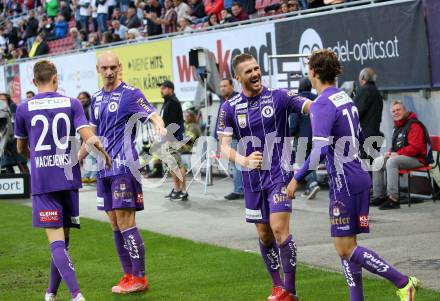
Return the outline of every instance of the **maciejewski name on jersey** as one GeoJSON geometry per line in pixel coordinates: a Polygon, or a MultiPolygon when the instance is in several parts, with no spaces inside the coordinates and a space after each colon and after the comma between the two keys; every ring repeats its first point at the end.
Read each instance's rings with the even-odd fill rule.
{"type": "Polygon", "coordinates": [[[35,164],[36,168],[53,167],[57,166],[60,167],[67,166],[71,164],[71,158],[70,154],[57,154],[53,155],[37,156],[35,158],[35,164]]]}

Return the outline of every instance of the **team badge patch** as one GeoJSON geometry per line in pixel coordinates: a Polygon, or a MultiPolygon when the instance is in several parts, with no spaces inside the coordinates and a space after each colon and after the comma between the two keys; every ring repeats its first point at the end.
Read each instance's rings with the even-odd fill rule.
{"type": "Polygon", "coordinates": [[[269,106],[265,106],[262,110],[262,114],[265,118],[269,118],[273,116],[274,112],[274,111],[273,107],[268,105],[269,106]]]}
{"type": "Polygon", "coordinates": [[[137,193],[136,202],[136,203],[141,204],[144,202],[143,198],[143,194],[141,193],[137,193]]]}
{"type": "Polygon", "coordinates": [[[120,190],[126,190],[126,184],[125,183],[121,183],[120,186],[120,190]]]}
{"type": "Polygon", "coordinates": [[[245,128],[247,125],[247,116],[244,114],[242,114],[237,116],[238,120],[238,125],[239,123],[240,128],[245,128]]]}
{"type": "Polygon", "coordinates": [[[111,112],[115,112],[118,108],[118,104],[115,102],[110,102],[108,106],[108,111],[111,112]]]}
{"type": "Polygon", "coordinates": [[[340,209],[338,207],[334,207],[333,210],[333,216],[338,217],[340,214],[340,209]]]}

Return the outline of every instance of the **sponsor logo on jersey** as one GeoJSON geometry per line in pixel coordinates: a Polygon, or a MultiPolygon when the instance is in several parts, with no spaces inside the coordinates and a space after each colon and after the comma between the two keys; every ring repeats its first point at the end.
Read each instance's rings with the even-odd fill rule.
{"type": "Polygon", "coordinates": [[[223,130],[225,127],[225,118],[226,112],[222,109],[220,112],[218,125],[220,130],[223,130]]]}
{"type": "Polygon", "coordinates": [[[143,195],[142,193],[137,193],[136,198],[136,203],[141,204],[144,202],[143,195]]]}
{"type": "Polygon", "coordinates": [[[269,118],[273,116],[274,114],[274,108],[272,106],[266,105],[268,106],[263,107],[262,111],[262,115],[266,118],[269,118]]]}
{"type": "Polygon", "coordinates": [[[40,222],[44,223],[49,222],[58,222],[59,220],[59,214],[58,210],[40,210],[39,212],[39,216],[40,222]]]}
{"type": "Polygon", "coordinates": [[[262,215],[261,210],[257,210],[247,209],[246,207],[245,212],[246,219],[253,220],[260,220],[262,219],[262,215]]]}
{"type": "Polygon", "coordinates": [[[331,217],[330,220],[331,225],[342,226],[349,225],[351,221],[351,218],[349,217],[341,218],[343,217],[331,217]]]}
{"type": "Polygon", "coordinates": [[[118,108],[118,103],[113,101],[114,102],[110,102],[108,106],[108,111],[111,112],[115,112],[118,108]]]}
{"type": "Polygon", "coordinates": [[[340,91],[340,92],[334,94],[328,97],[333,103],[336,107],[339,107],[348,103],[351,103],[352,101],[352,100],[344,91],[340,91]]]}
{"type": "Polygon", "coordinates": [[[360,215],[359,218],[359,227],[364,228],[370,227],[369,226],[369,219],[368,215],[360,215]]]}
{"type": "Polygon", "coordinates": [[[148,106],[143,98],[139,98],[137,101],[137,102],[147,113],[151,113],[152,111],[150,107],[148,106]]]}
{"type": "Polygon", "coordinates": [[[240,128],[245,128],[247,125],[247,115],[243,114],[237,116],[238,122],[240,128]]]}
{"type": "Polygon", "coordinates": [[[71,103],[70,98],[66,97],[55,97],[51,98],[33,99],[29,101],[28,102],[28,110],[31,111],[47,109],[67,108],[71,106],[71,103]]]}
{"type": "Polygon", "coordinates": [[[333,216],[337,217],[340,216],[340,209],[338,207],[334,207],[332,211],[333,212],[333,216]]]}
{"type": "Polygon", "coordinates": [[[238,110],[243,109],[248,107],[248,103],[246,101],[245,103],[241,103],[236,105],[236,110],[238,110]]]}
{"type": "Polygon", "coordinates": [[[291,97],[295,96],[298,94],[293,90],[289,90],[287,93],[288,96],[291,97]]]}
{"type": "Polygon", "coordinates": [[[124,183],[122,183],[118,186],[120,186],[120,190],[126,190],[126,184],[124,183]]]}

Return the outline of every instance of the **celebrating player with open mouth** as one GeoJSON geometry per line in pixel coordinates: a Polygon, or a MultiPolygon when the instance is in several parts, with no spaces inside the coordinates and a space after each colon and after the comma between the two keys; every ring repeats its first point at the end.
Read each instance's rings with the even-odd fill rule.
{"type": "Polygon", "coordinates": [[[31,179],[33,226],[45,228],[50,245],[51,254],[50,277],[49,286],[45,295],[45,301],[57,301],[56,296],[61,280],[64,280],[72,296],[72,301],[85,301],[78,285],[73,265],[68,254],[69,236],[69,228],[80,228],[78,190],[81,186],[80,168],[75,160],[76,156],[71,154],[72,148],[70,136],[74,138],[77,131],[86,143],[93,145],[104,155],[107,167],[111,167],[111,160],[94,134],[90,131],[86,117],[81,105],[77,99],[64,96],[56,92],[58,88],[58,79],[57,70],[54,64],[45,59],[36,63],[33,69],[34,77],[33,81],[39,93],[27,102],[21,104],[17,109],[15,127],[15,135],[17,139],[17,148],[20,153],[30,158],[32,175],[31,179]],[[66,174],[67,168],[71,173],[72,178],[68,179],[66,174]]]}
{"type": "Polygon", "coordinates": [[[371,182],[368,172],[362,168],[358,154],[359,146],[363,144],[364,140],[360,126],[358,112],[351,98],[344,92],[334,86],[336,77],[341,74],[341,66],[335,53],[328,49],[315,51],[309,59],[309,78],[319,95],[310,109],[313,137],[313,147],[310,155],[302,167],[296,174],[287,188],[289,197],[293,197],[299,181],[305,177],[309,171],[315,168],[322,159],[326,158],[327,171],[330,178],[330,206],[329,210],[331,227],[331,235],[334,239],[334,244],[337,252],[341,258],[341,262],[349,288],[351,301],[364,301],[362,283],[362,268],[390,280],[398,289],[397,293],[401,301],[413,301],[416,289],[420,282],[414,277],[407,277],[398,271],[374,252],[357,244],[357,234],[369,232],[368,216],[369,212],[369,193],[371,182]]]}
{"type": "Polygon", "coordinates": [[[290,154],[286,155],[283,150],[289,142],[286,138],[288,131],[288,117],[290,113],[308,112],[311,101],[286,90],[265,88],[261,82],[261,70],[255,58],[248,54],[240,54],[234,58],[233,63],[236,78],[242,86],[242,93],[225,101],[220,112],[218,124],[218,131],[221,142],[221,153],[230,160],[242,166],[243,181],[247,222],[255,223],[258,234],[261,253],[267,268],[272,278],[273,286],[272,293],[267,299],[271,301],[288,301],[297,300],[295,283],[296,263],[296,246],[289,229],[289,222],[292,209],[291,202],[287,197],[286,187],[292,176],[290,154]],[[238,152],[231,148],[232,133],[239,141],[238,152]],[[284,272],[284,284],[280,275],[280,264],[284,272]]]}

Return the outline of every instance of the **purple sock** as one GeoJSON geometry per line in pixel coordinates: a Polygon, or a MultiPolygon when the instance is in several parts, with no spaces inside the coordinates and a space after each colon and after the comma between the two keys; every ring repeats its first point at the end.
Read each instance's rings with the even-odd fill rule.
{"type": "Polygon", "coordinates": [[[136,226],[128,229],[121,232],[124,238],[127,249],[131,259],[132,267],[132,274],[136,277],[145,277],[145,264],[144,255],[145,257],[144,243],[136,226]]]}
{"type": "Polygon", "coordinates": [[[284,288],[292,294],[296,295],[295,275],[296,273],[296,245],[291,235],[289,235],[285,242],[278,246],[280,253],[281,261],[284,273],[284,288]]]}
{"type": "MultiPolygon", "coordinates": [[[[49,286],[47,292],[48,293],[52,293],[56,295],[60,284],[62,279],[62,278],[52,258],[51,257],[50,270],[49,286]]],[[[69,247],[69,237],[65,237],[65,245],[67,251],[69,247]]]]}
{"type": "Polygon", "coordinates": [[[408,277],[399,272],[385,261],[378,255],[374,252],[366,248],[359,246],[357,246],[354,250],[349,261],[357,264],[361,266],[371,272],[387,279],[393,283],[397,288],[403,288],[408,282],[408,277]]]}
{"type": "Polygon", "coordinates": [[[52,259],[60,274],[62,278],[65,282],[73,298],[75,298],[80,291],[77,281],[73,265],[71,262],[70,258],[66,249],[65,241],[55,241],[50,244],[52,259]]]}
{"type": "Polygon", "coordinates": [[[279,269],[280,271],[280,259],[279,250],[276,244],[273,241],[270,245],[266,246],[259,240],[260,251],[264,261],[267,269],[272,279],[273,285],[274,286],[282,286],[283,284],[281,279],[279,269]]]}
{"type": "Polygon", "coordinates": [[[349,288],[350,296],[350,301],[364,301],[362,281],[362,267],[354,262],[349,262],[341,257],[341,264],[343,268],[345,277],[349,288]]]}
{"type": "Polygon", "coordinates": [[[132,265],[130,257],[130,255],[127,250],[123,236],[119,230],[113,232],[114,236],[114,241],[115,245],[119,258],[124,274],[131,274],[132,272],[132,265]]]}

